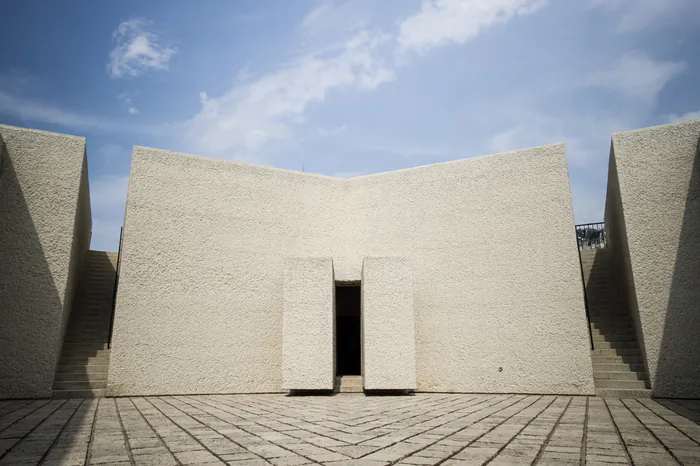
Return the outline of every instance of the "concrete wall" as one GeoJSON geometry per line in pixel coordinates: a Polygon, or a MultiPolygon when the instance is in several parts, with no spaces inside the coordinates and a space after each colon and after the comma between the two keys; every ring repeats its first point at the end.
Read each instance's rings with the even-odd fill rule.
{"type": "Polygon", "coordinates": [[[696,120],[634,131],[613,134],[606,211],[606,221],[617,265],[622,275],[631,312],[636,322],[638,335],[645,357],[653,395],[664,397],[700,397],[700,321],[697,314],[700,292],[698,281],[700,273],[700,167],[698,143],[700,136],[700,120],[696,120]]]}
{"type": "Polygon", "coordinates": [[[284,291],[282,388],[286,390],[330,390],[334,388],[335,372],[335,329],[334,294],[335,288],[332,259],[328,258],[287,258],[284,262],[284,291]]]}
{"type": "Polygon", "coordinates": [[[363,260],[362,279],[362,306],[361,310],[362,328],[362,365],[363,385],[365,390],[414,390],[416,385],[415,338],[412,273],[410,263],[402,258],[380,257],[368,257],[363,260]]]}
{"type": "Polygon", "coordinates": [[[91,226],[85,142],[83,138],[0,125],[0,137],[5,143],[0,180],[0,323],[0,398],[35,397],[50,397],[54,374],[84,255],[88,248],[91,226]]]}
{"type": "Polygon", "coordinates": [[[360,281],[363,259],[368,256],[403,256],[412,263],[416,342],[416,373],[418,390],[593,394],[592,371],[564,147],[555,145],[345,180],[170,153],[135,147],[127,205],[120,281],[108,387],[112,394],[199,393],[281,391],[284,260],[286,256],[332,257],[336,281],[360,281]]]}
{"type": "Polygon", "coordinates": [[[119,285],[107,391],[116,395],[139,394],[256,392],[278,392],[282,390],[282,358],[284,257],[332,257],[331,246],[335,241],[334,221],[343,186],[332,178],[259,167],[136,147],[133,154],[125,220],[119,285]]]}

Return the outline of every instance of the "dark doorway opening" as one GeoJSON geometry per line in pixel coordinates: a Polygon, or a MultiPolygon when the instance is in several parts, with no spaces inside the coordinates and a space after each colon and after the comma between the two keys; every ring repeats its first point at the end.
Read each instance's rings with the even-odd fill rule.
{"type": "Polygon", "coordinates": [[[335,290],[336,310],[336,375],[340,376],[349,375],[361,375],[361,318],[360,314],[361,302],[361,289],[359,283],[350,285],[337,285],[335,290]]]}

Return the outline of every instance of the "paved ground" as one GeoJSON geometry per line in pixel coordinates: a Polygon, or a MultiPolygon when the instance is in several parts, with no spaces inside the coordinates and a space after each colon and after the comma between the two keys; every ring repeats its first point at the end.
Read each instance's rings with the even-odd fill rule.
{"type": "Polygon", "coordinates": [[[291,465],[314,464],[340,465],[431,464],[585,464],[669,464],[700,464],[700,401],[628,400],[546,396],[424,394],[402,397],[365,397],[361,395],[342,394],[330,397],[289,397],[278,395],[190,396],[77,400],[0,401],[0,464],[116,464],[159,465],[180,464],[291,465]]]}

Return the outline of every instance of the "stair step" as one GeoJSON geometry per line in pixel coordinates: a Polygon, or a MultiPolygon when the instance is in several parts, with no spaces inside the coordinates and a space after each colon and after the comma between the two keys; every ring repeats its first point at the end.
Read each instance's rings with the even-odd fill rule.
{"type": "Polygon", "coordinates": [[[109,365],[107,364],[73,365],[67,364],[65,365],[59,365],[57,368],[57,374],[107,374],[108,372],[109,365]]]}
{"type": "Polygon", "coordinates": [[[86,365],[91,364],[100,365],[104,365],[109,363],[109,355],[90,356],[88,357],[83,356],[73,357],[67,356],[65,357],[62,355],[59,360],[59,365],[86,365]]]}
{"type": "Polygon", "coordinates": [[[85,358],[90,357],[109,356],[112,350],[106,349],[101,349],[97,350],[91,349],[82,349],[74,348],[72,349],[64,349],[61,353],[61,357],[74,358],[78,358],[82,357],[85,358]]]}
{"type": "Polygon", "coordinates": [[[85,390],[102,389],[106,388],[106,381],[94,382],[88,382],[84,381],[80,382],[68,381],[55,381],[53,388],[55,390],[85,390]]]}
{"type": "Polygon", "coordinates": [[[612,364],[616,363],[637,364],[642,364],[643,362],[641,356],[592,356],[592,361],[595,367],[596,364],[612,364]]]}
{"type": "Polygon", "coordinates": [[[643,364],[637,364],[615,363],[600,363],[595,365],[594,369],[596,372],[600,371],[610,371],[617,372],[622,371],[644,373],[645,369],[643,364]]]}
{"type": "Polygon", "coordinates": [[[636,342],[636,336],[633,334],[615,334],[601,335],[597,334],[592,331],[591,333],[594,344],[597,342],[636,342]]]}
{"type": "Polygon", "coordinates": [[[638,347],[636,340],[632,341],[621,341],[613,342],[602,340],[594,340],[594,350],[599,349],[630,349],[634,348],[637,349],[638,347]]]}
{"type": "Polygon", "coordinates": [[[86,390],[53,390],[53,398],[56,399],[85,398],[99,398],[104,397],[105,389],[90,389],[86,390]]]}
{"type": "Polygon", "coordinates": [[[613,380],[608,379],[604,380],[595,380],[595,385],[596,389],[601,388],[626,389],[645,389],[647,384],[642,380],[613,380]]]}
{"type": "Polygon", "coordinates": [[[591,356],[604,357],[629,356],[637,356],[641,357],[641,354],[638,348],[623,348],[619,349],[615,348],[607,349],[602,349],[598,348],[591,351],[591,356]]]}
{"type": "Polygon", "coordinates": [[[78,373],[58,372],[55,377],[54,382],[86,382],[105,383],[106,385],[107,379],[107,372],[95,373],[90,374],[86,373],[78,373]]]}
{"type": "Polygon", "coordinates": [[[597,380],[645,380],[645,375],[641,373],[629,371],[598,371],[594,370],[593,376],[597,386],[597,380]]]}
{"type": "Polygon", "coordinates": [[[600,389],[596,388],[596,396],[600,397],[611,398],[619,398],[623,399],[638,398],[651,398],[651,389],[625,389],[603,388],[600,389]]]}
{"type": "Polygon", "coordinates": [[[363,381],[362,376],[342,376],[340,377],[336,377],[336,390],[342,393],[363,393],[363,381]]]}

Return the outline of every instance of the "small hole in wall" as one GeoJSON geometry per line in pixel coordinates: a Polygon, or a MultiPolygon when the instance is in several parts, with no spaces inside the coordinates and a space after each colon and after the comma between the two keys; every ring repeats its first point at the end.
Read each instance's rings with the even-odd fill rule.
{"type": "Polygon", "coordinates": [[[501,368],[500,366],[498,369],[499,372],[502,372],[503,370],[502,366],[501,368]]]}

